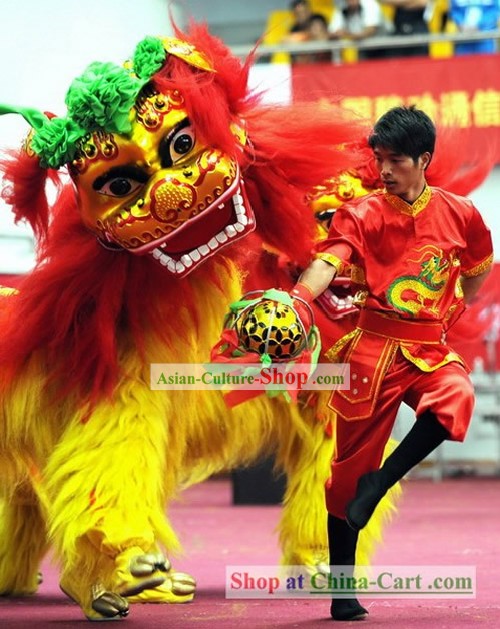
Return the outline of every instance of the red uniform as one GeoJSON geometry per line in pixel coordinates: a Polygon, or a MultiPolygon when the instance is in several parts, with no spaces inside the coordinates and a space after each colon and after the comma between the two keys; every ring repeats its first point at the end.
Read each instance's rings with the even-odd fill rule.
{"type": "Polygon", "coordinates": [[[317,246],[317,255],[340,268],[349,265],[361,310],[357,328],[334,345],[327,354],[333,361],[350,363],[351,390],[333,392],[329,405],[337,412],[337,447],[326,491],[328,511],[338,517],[344,517],[346,503],[354,497],[358,477],[379,467],[385,445],[390,435],[401,403],[405,402],[415,410],[417,416],[430,409],[448,431],[452,440],[463,440],[472,415],[474,400],[473,389],[463,359],[444,343],[444,331],[463,308],[460,276],[473,277],[487,270],[493,259],[491,236],[476,208],[469,200],[436,188],[427,187],[412,206],[400,198],[385,192],[376,192],[341,208],[336,213],[327,239],[317,246]]]}

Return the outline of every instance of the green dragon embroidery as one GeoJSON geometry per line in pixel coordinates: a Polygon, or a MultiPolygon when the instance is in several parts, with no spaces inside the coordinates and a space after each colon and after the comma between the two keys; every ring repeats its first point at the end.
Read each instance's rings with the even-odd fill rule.
{"type": "Polygon", "coordinates": [[[422,264],[421,271],[418,275],[408,275],[400,277],[393,281],[387,291],[387,301],[397,310],[416,315],[425,307],[438,315],[438,302],[445,291],[449,273],[450,261],[434,255],[422,264]]]}

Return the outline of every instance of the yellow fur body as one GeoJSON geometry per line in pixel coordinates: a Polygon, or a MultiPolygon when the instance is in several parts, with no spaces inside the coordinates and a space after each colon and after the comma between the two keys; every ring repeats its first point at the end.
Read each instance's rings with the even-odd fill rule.
{"type": "MultiPolygon", "coordinates": [[[[55,405],[44,385],[48,367],[41,356],[35,355],[2,402],[0,420],[1,451],[0,474],[3,505],[0,541],[0,592],[12,594],[25,594],[35,592],[40,562],[50,541],[61,563],[63,581],[89,617],[91,587],[97,582],[113,592],[117,587],[116,557],[135,547],[146,553],[163,547],[169,553],[179,549],[178,539],[165,514],[165,508],[180,488],[205,479],[216,472],[251,463],[263,455],[274,452],[278,466],[287,473],[288,483],[279,531],[284,563],[314,566],[327,562],[326,515],[323,493],[334,445],[325,433],[325,424],[316,417],[327,417],[326,393],[320,396],[317,407],[294,405],[280,399],[261,396],[229,411],[219,391],[152,391],[150,387],[150,362],[204,362],[219,331],[227,303],[242,293],[237,272],[221,266],[217,271],[221,288],[200,287],[198,314],[181,308],[175,325],[194,331],[188,341],[177,336],[172,323],[172,345],[166,348],[153,334],[147,339],[146,360],[142,362],[133,345],[123,338],[120,347],[120,361],[124,374],[112,400],[102,401],[91,411],[74,403],[70,397],[55,405]],[[203,314],[202,324],[195,327],[193,316],[203,314]]],[[[368,563],[374,541],[380,537],[381,522],[392,506],[388,500],[361,536],[358,562],[368,563]]],[[[186,600],[171,594],[162,600],[186,600]]]]}

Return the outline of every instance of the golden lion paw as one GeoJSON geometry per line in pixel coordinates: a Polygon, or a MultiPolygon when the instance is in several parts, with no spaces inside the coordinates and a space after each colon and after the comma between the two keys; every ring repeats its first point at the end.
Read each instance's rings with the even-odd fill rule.
{"type": "Polygon", "coordinates": [[[145,553],[140,547],[132,547],[118,554],[111,562],[111,571],[107,576],[95,577],[94,582],[82,581],[82,573],[74,568],[63,575],[60,584],[62,591],[79,605],[88,620],[94,621],[118,619],[125,616],[129,613],[129,605],[126,597],[139,595],[145,590],[157,588],[164,583],[166,573],[170,568],[170,564],[161,553],[145,553]]]}
{"type": "Polygon", "coordinates": [[[187,603],[192,601],[194,597],[196,587],[196,583],[193,577],[185,573],[171,570],[165,574],[165,580],[163,584],[153,589],[146,590],[135,596],[128,597],[129,603],[167,603],[172,604],[187,603]]]}
{"type": "Polygon", "coordinates": [[[115,559],[115,568],[112,580],[113,586],[113,590],[125,597],[131,597],[139,594],[145,590],[150,590],[162,585],[166,579],[166,575],[171,566],[168,560],[160,553],[145,553],[140,547],[132,547],[117,555],[115,559]]]}
{"type": "Polygon", "coordinates": [[[77,584],[67,575],[62,577],[60,587],[63,592],[76,603],[80,606],[87,619],[91,621],[99,621],[119,619],[128,615],[129,611],[128,603],[126,599],[115,593],[106,591],[102,584],[98,583],[84,589],[84,594],[78,592],[77,584]]]}

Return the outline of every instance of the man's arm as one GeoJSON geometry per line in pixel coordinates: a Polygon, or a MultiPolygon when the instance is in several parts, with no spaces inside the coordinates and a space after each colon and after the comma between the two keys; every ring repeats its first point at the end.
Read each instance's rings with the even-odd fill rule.
{"type": "Polygon", "coordinates": [[[472,301],[489,274],[491,269],[491,267],[485,271],[477,276],[469,277],[461,276],[461,284],[464,295],[464,300],[467,305],[472,301]]]}
{"type": "Polygon", "coordinates": [[[337,274],[336,268],[323,260],[318,258],[313,260],[309,266],[304,271],[300,277],[298,283],[305,285],[311,292],[313,300],[326,290],[337,274]]]}

